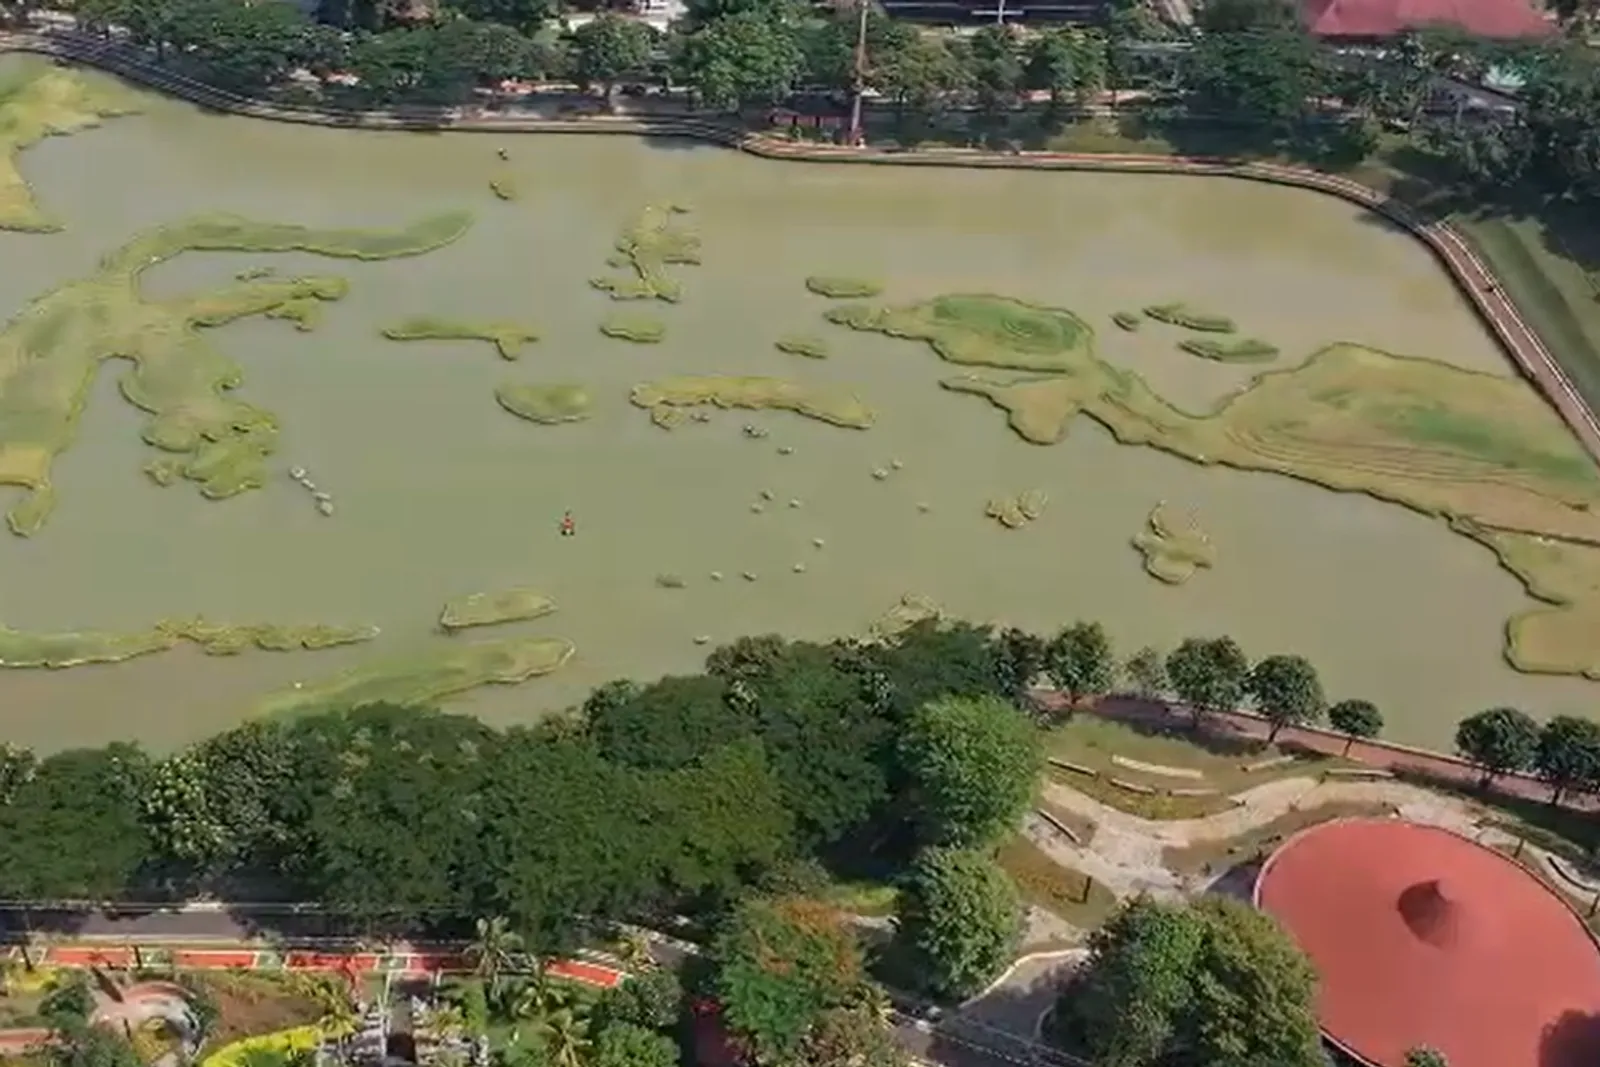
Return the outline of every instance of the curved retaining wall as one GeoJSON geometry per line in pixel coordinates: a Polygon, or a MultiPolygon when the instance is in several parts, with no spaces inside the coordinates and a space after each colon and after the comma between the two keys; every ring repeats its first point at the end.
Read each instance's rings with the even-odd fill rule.
{"type": "Polygon", "coordinates": [[[28,51],[93,65],[206,107],[264,119],[333,127],[405,130],[421,129],[516,133],[619,133],[693,138],[708,141],[767,158],[805,162],[1204,174],[1267,182],[1321,191],[1371,210],[1415,236],[1431,249],[1525,376],[1545,394],[1594,458],[1600,461],[1600,423],[1531,326],[1507,296],[1490,268],[1449,224],[1426,220],[1373,188],[1339,176],[1301,167],[1210,158],[1112,154],[1034,153],[1005,154],[970,150],[890,151],[792,143],[750,133],[716,121],[690,117],[626,117],[540,118],[498,114],[475,108],[424,108],[369,111],[329,110],[268,103],[238,95],[156,66],[119,45],[73,32],[0,34],[0,50],[28,51]]]}

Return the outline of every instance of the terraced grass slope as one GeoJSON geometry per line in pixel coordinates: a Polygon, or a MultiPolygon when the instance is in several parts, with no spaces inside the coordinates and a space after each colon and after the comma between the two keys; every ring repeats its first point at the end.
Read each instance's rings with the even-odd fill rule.
{"type": "Polygon", "coordinates": [[[1320,350],[1299,366],[1263,374],[1209,411],[1185,412],[1156,394],[1140,375],[1111,366],[1095,354],[1091,327],[1070,312],[992,296],[949,296],[889,309],[854,306],[829,318],[853,328],[924,341],[951,362],[1036,372],[1029,377],[957,376],[940,383],[947,389],[981,395],[1006,412],[1012,429],[1031,442],[1047,445],[1062,440],[1080,413],[1102,424],[1121,443],[1151,446],[1200,463],[1279,473],[1345,492],[1361,492],[1444,519],[1493,547],[1504,564],[1555,607],[1519,617],[1508,630],[1508,658],[1518,669],[1600,674],[1600,656],[1584,650],[1600,641],[1600,471],[1544,400],[1518,379],[1464,370],[1452,365],[1343,343],[1320,350]],[[1564,544],[1534,554],[1540,538],[1564,544]]]}
{"type": "Polygon", "coordinates": [[[142,272],[187,251],[306,252],[335,258],[377,260],[424,253],[455,241],[470,227],[470,215],[457,212],[422,219],[407,228],[385,231],[318,229],[224,216],[201,216],[148,230],[105,257],[95,273],[36,298],[0,329],[0,484],[28,490],[6,515],[13,533],[30,536],[46,522],[56,499],[50,477],[53,458],[72,443],[94,375],[105,360],[124,359],[133,365],[118,381],[124,398],[151,416],[141,434],[148,444],[181,460],[174,473],[197,484],[204,495],[218,500],[264,484],[266,458],[275,448],[279,424],[272,414],[235,398],[232,391],[242,382],[241,368],[211,346],[200,330],[298,305],[339,299],[347,291],[345,279],[327,276],[251,278],[212,292],[166,300],[147,300],[139,290],[142,272]]]}

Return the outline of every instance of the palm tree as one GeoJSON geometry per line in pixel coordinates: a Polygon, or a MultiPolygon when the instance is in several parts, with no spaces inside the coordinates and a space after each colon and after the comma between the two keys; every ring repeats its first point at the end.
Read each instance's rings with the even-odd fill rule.
{"type": "Polygon", "coordinates": [[[554,980],[541,970],[537,976],[520,987],[515,998],[511,1002],[508,1015],[515,1019],[537,1020],[563,1012],[576,1016],[582,1013],[576,1001],[574,988],[566,983],[554,980]]]}
{"type": "Polygon", "coordinates": [[[616,954],[626,970],[635,973],[642,973],[655,969],[656,962],[650,951],[649,941],[642,933],[630,931],[623,934],[614,945],[616,954]]]}
{"type": "Polygon", "coordinates": [[[538,1024],[538,1031],[545,1043],[551,1063],[556,1067],[581,1067],[591,1043],[585,1032],[585,1024],[571,1008],[563,1007],[544,1016],[538,1024]]]}
{"type": "Polygon", "coordinates": [[[475,974],[484,980],[492,991],[498,989],[501,976],[508,968],[514,955],[522,949],[522,938],[509,928],[509,922],[503,917],[496,916],[490,919],[479,918],[475,923],[476,937],[466,948],[464,953],[475,974]]]}

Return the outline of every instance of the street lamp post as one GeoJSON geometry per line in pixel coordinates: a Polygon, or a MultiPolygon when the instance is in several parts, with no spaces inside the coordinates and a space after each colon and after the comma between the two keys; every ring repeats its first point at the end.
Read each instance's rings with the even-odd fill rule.
{"type": "Polygon", "coordinates": [[[862,131],[864,93],[866,89],[867,34],[871,0],[858,0],[859,11],[858,32],[855,52],[854,89],[850,126],[850,143],[853,148],[865,143],[862,131]]]}

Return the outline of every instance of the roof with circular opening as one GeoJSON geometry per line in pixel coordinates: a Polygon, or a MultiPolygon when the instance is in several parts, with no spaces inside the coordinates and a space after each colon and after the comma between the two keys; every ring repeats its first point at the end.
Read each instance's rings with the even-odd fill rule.
{"type": "Polygon", "coordinates": [[[1575,913],[1534,877],[1506,857],[1444,829],[1393,819],[1346,819],[1315,826],[1290,838],[1265,864],[1255,884],[1255,904],[1279,920],[1309,956],[1319,975],[1318,1014],[1323,1030],[1334,1044],[1368,1064],[1399,1064],[1409,1048],[1427,1044],[1443,1052],[1452,1067],[1591,1067],[1600,1062],[1600,950],[1575,913]]]}

